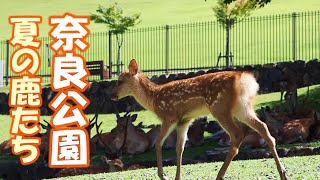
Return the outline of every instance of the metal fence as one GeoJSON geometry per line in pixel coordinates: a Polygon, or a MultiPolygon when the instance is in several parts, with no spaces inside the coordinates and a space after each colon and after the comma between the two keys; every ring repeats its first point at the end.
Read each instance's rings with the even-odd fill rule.
{"type": "MultiPolygon", "coordinates": [[[[83,54],[87,61],[92,61],[103,60],[105,68],[108,69],[110,74],[114,75],[118,68],[125,69],[132,58],[137,59],[141,70],[149,75],[169,73],[175,73],[183,71],[206,69],[214,67],[222,67],[226,65],[224,57],[226,48],[226,31],[215,21],[193,23],[161,26],[155,27],[139,28],[128,30],[123,36],[124,40],[120,55],[121,62],[117,64],[117,43],[115,35],[109,32],[93,33],[86,39],[90,44],[90,48],[83,54]],[[219,54],[221,59],[218,64],[219,54]]],[[[230,50],[234,66],[273,63],[273,62],[299,60],[297,59],[308,60],[320,57],[320,11],[275,15],[256,17],[249,17],[234,25],[230,30],[230,50]]],[[[42,47],[38,50],[42,59],[41,68],[38,75],[43,76],[43,82],[50,82],[51,70],[51,57],[54,53],[47,47],[51,40],[49,37],[39,38],[42,42],[42,47]]],[[[7,85],[8,80],[13,74],[8,68],[10,56],[15,49],[8,45],[7,41],[0,41],[0,60],[5,60],[4,81],[7,85]]],[[[99,75],[95,76],[90,76],[89,80],[96,80],[101,79],[99,75]]]]}

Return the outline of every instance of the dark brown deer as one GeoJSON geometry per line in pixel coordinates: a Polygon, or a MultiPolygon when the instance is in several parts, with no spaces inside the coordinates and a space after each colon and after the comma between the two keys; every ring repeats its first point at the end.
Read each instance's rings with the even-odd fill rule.
{"type": "Polygon", "coordinates": [[[266,141],[270,148],[277,166],[281,179],[286,179],[285,169],[281,163],[275,148],[276,144],[275,140],[270,134],[266,124],[257,117],[253,107],[253,100],[257,93],[259,86],[252,74],[247,72],[238,72],[232,71],[212,73],[199,76],[192,78],[174,81],[161,85],[154,84],[138,70],[138,66],[134,58],[129,65],[129,72],[125,72],[120,75],[117,84],[113,90],[112,95],[112,100],[117,100],[127,96],[134,96],[137,101],[145,108],[155,113],[160,119],[162,123],[160,134],[156,143],[156,149],[158,172],[159,179],[166,179],[163,173],[162,154],[162,145],[167,136],[176,128],[177,134],[177,143],[176,147],[177,155],[177,164],[176,179],[181,179],[181,166],[182,156],[189,126],[194,119],[200,116],[206,115],[211,113],[230,136],[231,142],[230,150],[217,176],[217,180],[223,178],[231,161],[238,153],[242,141],[245,136],[242,130],[238,126],[234,117],[259,133],[266,141]]]}
{"type": "Polygon", "coordinates": [[[204,133],[207,123],[207,118],[205,117],[201,118],[200,118],[194,121],[192,125],[190,126],[187,134],[188,140],[186,144],[186,146],[199,146],[203,144],[204,142],[204,133]]]}
{"type": "MultiPolygon", "coordinates": [[[[149,142],[149,149],[153,149],[155,146],[158,135],[159,137],[161,127],[162,126],[158,125],[152,128],[147,132],[146,136],[149,142]]],[[[174,131],[170,133],[166,139],[163,144],[163,148],[168,149],[170,149],[175,148],[176,144],[176,141],[177,135],[175,131],[174,131]]]]}
{"type": "Polygon", "coordinates": [[[58,178],[59,177],[73,176],[87,174],[96,174],[101,173],[116,172],[121,171],[124,169],[124,165],[120,159],[116,159],[110,160],[108,159],[104,156],[102,156],[101,159],[102,164],[98,165],[92,165],[87,168],[66,168],[62,169],[57,173],[56,173],[54,177],[58,178]]]}
{"type": "Polygon", "coordinates": [[[117,126],[108,133],[99,132],[100,127],[102,122],[97,126],[97,132],[96,137],[93,137],[93,141],[97,142],[100,147],[102,146],[106,148],[111,154],[117,154],[116,158],[121,155],[123,151],[130,154],[136,154],[144,152],[148,148],[149,144],[149,140],[145,137],[145,133],[134,126],[133,123],[136,119],[138,115],[129,115],[128,111],[122,118],[118,113],[117,118],[117,126]]]}
{"type": "MultiPolygon", "coordinates": [[[[244,146],[252,148],[259,148],[264,146],[265,144],[265,140],[256,132],[250,129],[246,134],[241,145],[242,146],[244,146]]],[[[219,141],[219,144],[225,146],[229,146],[231,144],[229,135],[227,133],[223,133],[219,141]]]]}
{"type": "Polygon", "coordinates": [[[310,134],[310,130],[313,125],[316,124],[315,115],[314,117],[314,112],[312,112],[305,118],[295,119],[283,125],[279,132],[280,139],[279,139],[281,143],[287,144],[299,141],[301,142],[305,142],[309,136],[310,134]]]}

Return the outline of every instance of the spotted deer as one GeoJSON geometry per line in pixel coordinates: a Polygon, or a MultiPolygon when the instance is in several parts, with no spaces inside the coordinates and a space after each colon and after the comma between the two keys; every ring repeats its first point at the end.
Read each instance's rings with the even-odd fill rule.
{"type": "Polygon", "coordinates": [[[133,96],[142,106],[156,114],[162,122],[161,129],[156,144],[156,150],[158,173],[159,179],[167,179],[163,173],[162,152],[162,145],[167,136],[175,129],[177,133],[177,141],[176,146],[177,160],[176,179],[181,179],[181,166],[182,156],[189,126],[195,118],[211,113],[217,120],[221,126],[229,135],[231,140],[231,144],[229,152],[222,166],[217,175],[216,179],[223,179],[227,169],[232,160],[238,153],[240,146],[245,134],[237,124],[237,120],[247,125],[256,131],[264,138],[271,150],[281,179],[286,179],[286,171],[279,158],[275,148],[276,144],[275,139],[271,136],[267,127],[257,116],[253,108],[253,100],[257,93],[259,86],[252,74],[248,72],[237,72],[233,71],[212,73],[199,76],[192,78],[174,81],[162,85],[154,84],[138,70],[137,62],[134,59],[129,62],[129,71],[122,73],[119,77],[118,82],[112,92],[112,99],[117,100],[127,96],[133,96]]]}

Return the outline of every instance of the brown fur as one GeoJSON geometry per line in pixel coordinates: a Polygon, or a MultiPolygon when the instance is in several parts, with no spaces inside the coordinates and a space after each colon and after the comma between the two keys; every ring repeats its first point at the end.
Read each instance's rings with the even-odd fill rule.
{"type": "Polygon", "coordinates": [[[258,119],[254,111],[252,103],[253,99],[257,92],[259,87],[252,74],[244,72],[236,72],[232,71],[207,74],[187,79],[175,81],[166,84],[160,85],[155,84],[138,72],[138,66],[135,60],[131,60],[129,67],[129,72],[122,73],[119,77],[118,83],[111,94],[114,101],[127,96],[134,96],[137,101],[148,110],[152,111],[158,116],[162,123],[160,133],[156,143],[156,149],[158,172],[159,179],[166,179],[163,173],[162,156],[162,146],[164,141],[175,128],[177,132],[177,141],[176,145],[177,157],[177,164],[176,179],[181,179],[181,168],[182,156],[187,136],[188,127],[195,118],[211,113],[217,120],[224,130],[229,134],[231,141],[230,150],[218,174],[217,179],[223,178],[230,163],[238,151],[245,134],[235,121],[235,117],[259,133],[265,139],[271,150],[275,160],[281,179],[286,179],[285,170],[279,159],[275,146],[275,140],[270,134],[265,123],[258,119]]]}

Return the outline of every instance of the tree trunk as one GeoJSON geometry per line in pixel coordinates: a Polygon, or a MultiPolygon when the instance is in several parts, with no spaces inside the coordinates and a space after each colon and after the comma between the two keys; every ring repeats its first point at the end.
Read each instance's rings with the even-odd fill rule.
{"type": "Polygon", "coordinates": [[[116,34],[117,43],[118,47],[117,52],[117,73],[118,77],[120,75],[122,71],[122,67],[121,54],[121,48],[123,44],[123,34],[116,34]]]}

